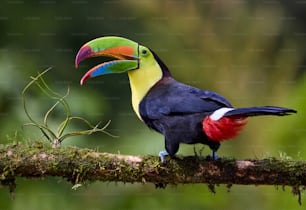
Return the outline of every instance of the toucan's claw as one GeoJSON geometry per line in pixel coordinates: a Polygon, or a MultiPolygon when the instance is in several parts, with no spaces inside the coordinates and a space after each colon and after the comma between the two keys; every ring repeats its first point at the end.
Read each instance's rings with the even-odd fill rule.
{"type": "Polygon", "coordinates": [[[160,151],[159,154],[160,159],[163,164],[165,160],[165,156],[169,156],[169,153],[166,151],[160,151]]]}

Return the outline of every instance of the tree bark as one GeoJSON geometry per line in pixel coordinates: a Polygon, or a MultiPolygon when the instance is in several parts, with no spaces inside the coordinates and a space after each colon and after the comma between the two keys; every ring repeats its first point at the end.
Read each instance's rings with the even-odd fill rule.
{"type": "Polygon", "coordinates": [[[0,178],[2,184],[9,183],[8,180],[12,180],[16,177],[39,178],[49,176],[54,176],[61,177],[75,184],[91,181],[103,181],[126,182],[154,183],[158,186],[163,186],[170,184],[207,183],[214,192],[213,186],[217,184],[226,184],[228,187],[234,184],[247,185],[269,185],[292,186],[294,193],[300,195],[300,190],[306,186],[306,161],[282,160],[278,160],[274,158],[241,160],[223,158],[216,160],[200,157],[190,157],[166,158],[165,162],[161,163],[158,156],[136,156],[102,153],[92,150],[73,147],[61,148],[54,148],[41,142],[34,143],[19,143],[0,146],[0,178]]]}

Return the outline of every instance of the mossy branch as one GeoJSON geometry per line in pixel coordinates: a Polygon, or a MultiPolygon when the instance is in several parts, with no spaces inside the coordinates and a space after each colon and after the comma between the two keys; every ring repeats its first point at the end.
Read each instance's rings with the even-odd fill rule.
{"type": "Polygon", "coordinates": [[[292,186],[295,193],[300,195],[300,189],[304,189],[306,185],[306,161],[278,160],[272,158],[260,160],[256,159],[252,160],[239,160],[223,158],[216,161],[205,158],[193,157],[185,157],[172,159],[168,158],[165,163],[161,163],[158,156],[136,156],[102,153],[92,150],[72,147],[62,148],[53,148],[42,143],[36,143],[31,145],[23,143],[4,145],[0,147],[0,180],[12,180],[16,177],[39,178],[49,176],[61,177],[75,184],[93,181],[135,183],[153,183],[163,186],[171,184],[208,183],[213,192],[213,185],[223,184],[230,186],[234,184],[247,185],[269,185],[292,186]]]}

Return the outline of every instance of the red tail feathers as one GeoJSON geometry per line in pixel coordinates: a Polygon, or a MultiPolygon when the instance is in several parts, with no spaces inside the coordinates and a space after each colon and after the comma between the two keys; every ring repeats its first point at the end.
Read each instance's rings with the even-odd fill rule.
{"type": "Polygon", "coordinates": [[[246,125],[247,121],[246,117],[240,116],[235,116],[221,117],[221,118],[217,120],[213,120],[210,116],[206,116],[202,122],[203,130],[205,133],[211,140],[219,142],[224,140],[228,140],[232,138],[237,136],[244,126],[246,125]]]}

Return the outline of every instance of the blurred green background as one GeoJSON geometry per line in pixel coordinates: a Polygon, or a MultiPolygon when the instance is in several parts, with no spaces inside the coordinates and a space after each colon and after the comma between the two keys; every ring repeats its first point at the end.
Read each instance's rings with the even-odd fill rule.
{"type": "MultiPolygon", "coordinates": [[[[83,88],[79,84],[80,78],[95,62],[84,62],[77,71],[74,67],[74,58],[79,48],[86,42],[94,38],[107,35],[115,35],[127,37],[153,49],[168,66],[176,79],[200,88],[217,91],[229,99],[234,106],[275,105],[290,107],[299,110],[298,115],[283,118],[271,117],[251,118],[249,124],[239,137],[232,141],[223,142],[218,155],[239,158],[261,158],[271,156],[281,158],[284,153],[294,159],[306,159],[306,117],[305,112],[306,96],[306,80],[304,72],[306,68],[306,12],[305,1],[248,1],[244,0],[226,1],[217,1],[131,0],[111,0],[91,2],[86,0],[60,1],[49,0],[35,1],[10,0],[0,2],[0,139],[2,144],[9,143],[17,135],[24,139],[43,139],[42,135],[34,128],[21,126],[27,122],[21,103],[21,90],[30,81],[29,77],[35,75],[49,67],[54,67],[45,77],[51,87],[63,94],[70,85],[71,93],[68,98],[73,114],[87,118],[94,123],[112,121],[108,130],[120,138],[112,138],[101,134],[80,138],[72,138],[66,141],[64,145],[75,145],[81,147],[98,148],[98,151],[127,154],[155,154],[164,149],[163,136],[151,131],[137,119],[131,108],[129,87],[127,75],[109,75],[91,80],[83,88]]],[[[18,179],[14,202],[10,200],[8,190],[4,188],[0,189],[0,210],[17,209],[45,210],[52,209],[84,209],[88,210],[107,209],[244,209],[304,209],[306,205],[300,206],[288,187],[284,191],[271,186],[233,186],[229,193],[224,185],[216,188],[217,194],[211,194],[205,184],[169,186],[165,190],[155,189],[152,184],[94,183],[73,191],[71,185],[58,178],[46,178],[42,180],[18,179]]],[[[40,119],[53,102],[44,97],[33,88],[28,95],[29,110],[36,119],[40,119]]],[[[179,155],[193,155],[193,146],[181,145],[179,155]]],[[[62,119],[60,113],[50,119],[55,124],[62,119]]],[[[202,155],[211,154],[206,146],[202,155]]],[[[302,202],[306,203],[306,196],[302,193],[302,202]]]]}

